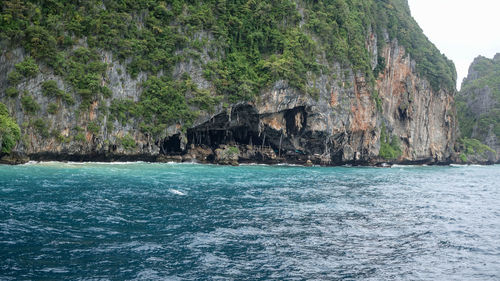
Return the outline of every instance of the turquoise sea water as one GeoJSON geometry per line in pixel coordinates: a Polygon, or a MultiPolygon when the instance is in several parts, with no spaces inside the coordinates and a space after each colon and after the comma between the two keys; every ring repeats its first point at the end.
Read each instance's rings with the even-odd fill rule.
{"type": "Polygon", "coordinates": [[[274,166],[251,166],[229,167],[208,165],[131,163],[127,164],[77,164],[43,163],[18,166],[0,166],[0,280],[337,280],[500,280],[500,166],[357,168],[313,168],[274,166]]]}

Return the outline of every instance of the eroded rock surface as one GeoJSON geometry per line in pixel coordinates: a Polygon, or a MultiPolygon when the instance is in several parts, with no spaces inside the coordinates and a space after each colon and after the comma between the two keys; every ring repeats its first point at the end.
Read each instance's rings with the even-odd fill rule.
{"type": "MultiPolygon", "coordinates": [[[[231,104],[225,107],[220,106],[211,114],[203,113],[189,129],[183,131],[180,123],[167,128],[167,137],[159,141],[140,131],[133,123],[121,123],[117,121],[100,120],[99,134],[92,133],[85,125],[103,115],[99,101],[94,102],[88,112],[78,112],[77,107],[64,107],[55,115],[44,114],[52,100],[42,95],[34,95],[41,106],[40,114],[49,125],[62,133],[62,137],[67,137],[73,128],[81,127],[84,132],[85,142],[68,141],[61,142],[51,138],[43,139],[32,128],[26,131],[24,143],[15,149],[36,160],[106,161],[131,160],[158,161],[190,161],[206,163],[232,164],[253,162],[268,163],[289,163],[325,165],[357,164],[362,165],[375,165],[382,162],[407,163],[449,163],[453,158],[456,135],[455,129],[456,123],[454,103],[454,93],[446,90],[433,91],[428,81],[417,75],[414,61],[396,41],[388,42],[382,50],[376,50],[376,38],[367,42],[375,58],[379,55],[385,59],[386,64],[375,83],[371,84],[364,75],[339,67],[329,75],[321,75],[308,82],[317,89],[317,95],[308,95],[292,87],[285,81],[278,81],[261,93],[258,99],[252,102],[231,104]],[[381,137],[383,133],[398,140],[401,153],[397,159],[385,159],[380,157],[381,137]],[[125,147],[120,143],[123,138],[133,138],[134,146],[125,147]]],[[[140,83],[145,80],[144,74],[132,79],[123,70],[123,66],[108,53],[102,55],[110,66],[107,72],[114,98],[138,100],[140,91],[140,83]]],[[[2,54],[1,61],[5,62],[0,71],[3,78],[25,56],[21,49],[2,54]]],[[[65,86],[61,80],[42,72],[26,86],[34,92],[40,92],[42,81],[55,78],[64,90],[65,86]]],[[[188,62],[174,68],[192,70],[200,87],[210,88],[209,83],[201,78],[200,70],[188,62]]],[[[6,104],[15,115],[20,125],[28,119],[22,112],[21,103],[8,100],[6,104]]],[[[109,107],[109,101],[104,100],[105,105],[109,107]]],[[[377,64],[374,58],[373,67],[377,64]]]]}
{"type": "MultiPolygon", "coordinates": [[[[373,92],[363,76],[351,75],[352,85],[348,87],[342,86],[333,77],[321,77],[315,82],[319,90],[319,97],[304,95],[289,86],[283,81],[276,82],[272,88],[262,93],[257,102],[236,104],[187,131],[187,146],[213,148],[215,162],[220,163],[217,151],[220,145],[232,145],[240,150],[240,161],[275,163],[281,162],[305,164],[309,161],[319,165],[358,164],[375,164],[388,161],[379,157],[380,139],[382,128],[400,140],[402,153],[400,158],[392,161],[406,163],[448,163],[454,154],[453,147],[456,136],[455,129],[456,123],[453,94],[442,90],[434,92],[427,81],[418,77],[415,73],[412,60],[396,42],[383,49],[383,54],[387,62],[385,71],[380,76],[375,88],[380,99],[380,107],[373,97],[373,92]]],[[[211,159],[203,154],[198,159],[211,159]]]]}

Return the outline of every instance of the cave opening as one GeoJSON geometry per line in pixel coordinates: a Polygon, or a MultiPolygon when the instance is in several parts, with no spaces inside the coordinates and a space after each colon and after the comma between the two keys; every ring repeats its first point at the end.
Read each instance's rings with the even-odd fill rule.
{"type": "Polygon", "coordinates": [[[197,146],[204,145],[214,149],[221,145],[232,145],[236,144],[241,145],[261,145],[263,140],[261,136],[251,128],[247,126],[235,126],[237,127],[226,128],[201,128],[199,127],[188,130],[187,134],[188,146],[192,144],[197,146]]]}
{"type": "Polygon", "coordinates": [[[223,144],[232,145],[261,145],[263,139],[258,135],[259,114],[253,106],[247,104],[243,104],[234,107],[229,113],[225,112],[217,115],[208,121],[196,127],[187,130],[187,143],[189,147],[192,144],[197,146],[204,145],[214,149],[223,144]]]}
{"type": "MultiPolygon", "coordinates": [[[[211,148],[213,150],[217,149],[220,145],[238,145],[243,146],[248,145],[263,148],[270,148],[274,150],[277,155],[305,153],[296,149],[295,139],[305,133],[307,122],[307,112],[304,106],[293,108],[282,112],[285,123],[283,130],[278,130],[268,125],[261,122],[260,115],[253,106],[245,104],[234,107],[231,111],[222,113],[214,116],[209,120],[195,127],[190,128],[186,131],[184,144],[180,133],[164,139],[161,146],[163,154],[177,155],[185,153],[188,148],[194,146],[211,148]]],[[[324,151],[324,145],[320,146],[324,151]]]]}
{"type": "Polygon", "coordinates": [[[181,136],[180,134],[176,134],[169,137],[165,138],[163,142],[161,147],[164,154],[171,154],[169,155],[177,154],[181,154],[183,151],[181,143],[181,136]]]}
{"type": "Polygon", "coordinates": [[[307,114],[305,108],[306,107],[300,106],[302,107],[298,107],[288,110],[284,113],[284,117],[286,122],[286,129],[288,134],[291,135],[297,135],[303,132],[306,126],[307,122],[307,114]]]}

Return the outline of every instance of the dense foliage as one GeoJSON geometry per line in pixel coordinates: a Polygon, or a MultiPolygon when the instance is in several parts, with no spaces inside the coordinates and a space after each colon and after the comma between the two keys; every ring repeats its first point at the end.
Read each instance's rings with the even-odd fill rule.
{"type": "Polygon", "coordinates": [[[17,142],[20,138],[20,129],[17,123],[10,117],[6,106],[2,103],[0,103],[0,153],[10,153],[15,146],[17,142]]]}
{"type": "Polygon", "coordinates": [[[468,160],[468,156],[473,155],[477,155],[488,158],[487,154],[488,152],[492,153],[496,153],[493,149],[488,146],[484,144],[480,141],[476,139],[472,139],[465,137],[459,140],[460,145],[463,147],[463,151],[459,156],[463,162],[467,162],[468,160]]]}
{"type": "MultiPolygon", "coordinates": [[[[419,73],[428,79],[434,89],[445,88],[454,89],[456,77],[454,67],[427,39],[411,16],[406,0],[301,0],[173,0],[167,1],[151,0],[137,1],[133,0],[39,1],[3,0],[0,12],[0,41],[7,40],[13,47],[22,46],[30,55],[9,74],[9,96],[18,97],[15,86],[38,73],[38,63],[47,66],[64,79],[71,89],[60,89],[54,81],[47,81],[43,86],[44,94],[70,104],[77,102],[83,112],[95,101],[111,98],[112,94],[107,85],[106,69],[110,66],[103,62],[103,51],[107,51],[124,64],[129,75],[135,77],[142,72],[149,74],[138,103],[127,100],[113,100],[108,111],[118,122],[129,122],[132,116],[141,123],[141,130],[159,136],[167,126],[177,122],[189,124],[197,117],[197,110],[209,111],[222,102],[248,101],[256,98],[261,90],[278,80],[284,80],[305,94],[315,95],[318,90],[308,84],[317,74],[330,73],[337,62],[344,70],[353,69],[355,73],[365,75],[373,82],[384,69],[385,62],[382,57],[378,58],[378,66],[371,65],[371,56],[366,47],[367,37],[377,34],[379,48],[385,44],[385,33],[392,39],[398,39],[416,61],[419,73]],[[204,78],[212,82],[214,91],[200,90],[186,74],[173,77],[173,67],[179,62],[193,60],[202,67],[204,78]]],[[[38,111],[29,96],[23,95],[23,107],[29,112],[38,111]]],[[[53,105],[49,110],[52,115],[58,109],[53,105]]]]}
{"type": "Polygon", "coordinates": [[[386,128],[384,124],[381,129],[381,135],[379,155],[381,157],[388,160],[394,160],[398,158],[402,155],[399,138],[396,136],[392,136],[388,133],[386,128]]]}
{"type": "Polygon", "coordinates": [[[475,138],[484,142],[492,129],[498,140],[500,138],[500,55],[496,55],[494,59],[490,59],[483,57],[478,57],[471,66],[469,76],[463,83],[461,90],[457,97],[457,109],[462,137],[475,138]],[[481,107],[486,106],[485,108],[474,109],[474,105],[481,107]],[[485,96],[487,92],[492,95],[485,96]]]}

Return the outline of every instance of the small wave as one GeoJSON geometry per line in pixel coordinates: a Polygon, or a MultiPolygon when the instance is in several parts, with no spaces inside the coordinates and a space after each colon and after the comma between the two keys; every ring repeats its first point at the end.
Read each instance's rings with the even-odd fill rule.
{"type": "Polygon", "coordinates": [[[187,195],[186,194],[178,190],[174,189],[169,189],[170,192],[177,195],[183,196],[187,195]]]}
{"type": "Polygon", "coordinates": [[[252,163],[241,163],[240,166],[272,166],[268,164],[252,163]]]}
{"type": "Polygon", "coordinates": [[[136,161],[127,161],[123,162],[63,162],[72,165],[122,165],[141,164],[148,164],[152,162],[136,161]]]}
{"type": "Polygon", "coordinates": [[[103,197],[102,201],[109,203],[115,206],[119,204],[114,201],[104,198],[103,197]]]}
{"type": "Polygon", "coordinates": [[[118,216],[108,216],[102,219],[104,220],[102,221],[114,223],[118,223],[123,222],[129,223],[132,222],[122,217],[118,216]]]}
{"type": "MultiPolygon", "coordinates": [[[[279,163],[275,165],[277,166],[292,167],[306,167],[306,165],[298,164],[283,163],[279,163]]],[[[313,165],[313,167],[319,167],[321,166],[313,165]]]]}
{"type": "Polygon", "coordinates": [[[89,161],[85,162],[67,161],[30,161],[22,165],[28,166],[33,165],[39,165],[43,166],[52,165],[81,165],[79,166],[88,165],[122,165],[141,164],[150,164],[154,162],[135,161],[119,162],[97,162],[89,161]]]}
{"type": "MultiPolygon", "coordinates": [[[[243,163],[239,165],[242,166],[256,166],[273,167],[306,167],[305,165],[288,163],[267,164],[261,163],[243,163]]],[[[314,166],[316,166],[315,164],[314,166]]]]}
{"type": "Polygon", "coordinates": [[[391,168],[407,168],[424,167],[428,167],[428,165],[426,164],[407,165],[401,164],[395,164],[391,165],[391,168]]]}
{"type": "Polygon", "coordinates": [[[65,267],[56,267],[52,268],[48,267],[49,268],[44,268],[40,270],[41,272],[54,273],[67,273],[70,271],[65,267]]]}
{"type": "Polygon", "coordinates": [[[165,262],[165,259],[157,257],[150,257],[146,259],[146,261],[151,262],[165,262]]]}
{"type": "Polygon", "coordinates": [[[138,252],[146,252],[155,251],[163,249],[163,248],[160,244],[152,243],[145,243],[143,244],[133,248],[132,250],[138,252]]]}
{"type": "Polygon", "coordinates": [[[410,168],[415,167],[415,165],[411,166],[413,165],[406,165],[398,164],[394,164],[389,167],[394,168],[410,168]]]}
{"type": "Polygon", "coordinates": [[[472,164],[450,164],[450,167],[487,167],[488,165],[472,164]]]}
{"type": "Polygon", "coordinates": [[[207,163],[191,162],[192,161],[184,162],[180,162],[170,161],[168,162],[153,162],[153,164],[166,165],[215,165],[213,164],[207,163]]]}
{"type": "Polygon", "coordinates": [[[34,165],[42,163],[38,161],[30,161],[26,163],[21,165],[22,166],[29,166],[34,165]]]}

